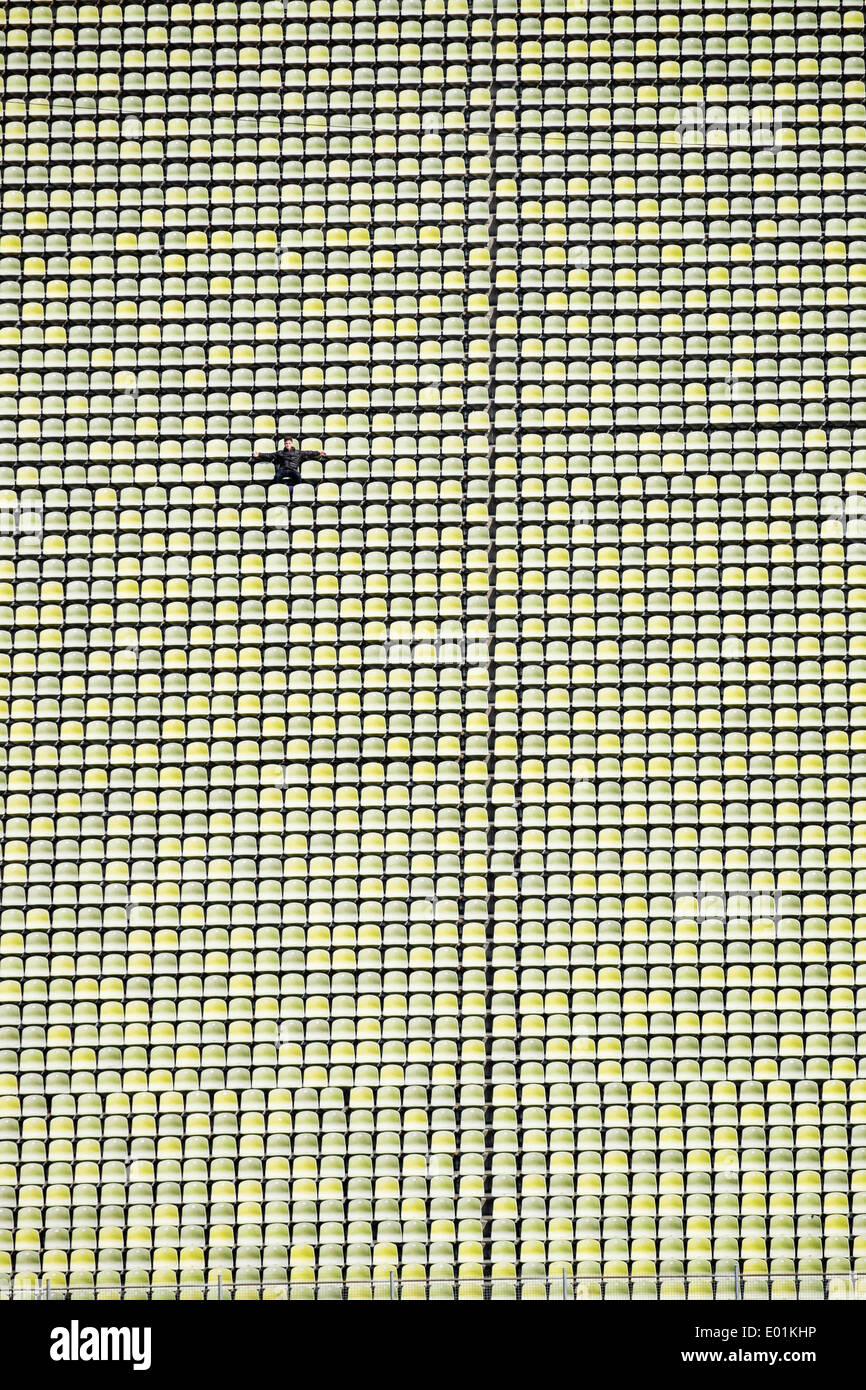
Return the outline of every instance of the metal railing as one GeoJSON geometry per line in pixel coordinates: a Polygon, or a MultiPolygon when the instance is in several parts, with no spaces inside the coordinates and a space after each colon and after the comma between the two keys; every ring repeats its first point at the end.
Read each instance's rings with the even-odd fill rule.
{"type": "Polygon", "coordinates": [[[486,1278],[402,1278],[394,1272],[383,1278],[360,1278],[341,1281],[318,1281],[290,1273],[286,1280],[231,1280],[216,1276],[196,1282],[187,1275],[176,1281],[150,1279],[112,1283],[95,1280],[66,1282],[62,1277],[18,1276],[0,1285],[0,1301],[524,1301],[590,1302],[599,1301],[866,1301],[866,1274],[777,1274],[763,1275],[732,1273],[708,1275],[577,1278],[564,1271],[550,1275],[486,1278]]]}

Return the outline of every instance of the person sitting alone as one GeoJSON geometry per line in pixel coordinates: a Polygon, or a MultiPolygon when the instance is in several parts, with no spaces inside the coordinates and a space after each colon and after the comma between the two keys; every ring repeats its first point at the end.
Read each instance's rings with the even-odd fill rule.
{"type": "Polygon", "coordinates": [[[275,468],[275,481],[287,483],[291,489],[301,479],[300,464],[306,460],[324,458],[324,453],[310,450],[298,450],[290,437],[284,439],[282,447],[270,454],[254,453],[254,459],[265,458],[273,461],[275,468]]]}

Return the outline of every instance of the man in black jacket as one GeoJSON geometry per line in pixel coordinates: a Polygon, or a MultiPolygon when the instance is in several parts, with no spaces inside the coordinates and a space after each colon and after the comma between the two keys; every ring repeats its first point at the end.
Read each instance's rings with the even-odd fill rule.
{"type": "Polygon", "coordinates": [[[253,456],[257,459],[264,457],[272,460],[275,466],[275,481],[288,483],[290,488],[300,481],[301,477],[299,465],[305,460],[310,459],[324,458],[324,453],[298,450],[290,438],[286,438],[283,442],[283,446],[272,454],[265,455],[257,453],[253,456]]]}

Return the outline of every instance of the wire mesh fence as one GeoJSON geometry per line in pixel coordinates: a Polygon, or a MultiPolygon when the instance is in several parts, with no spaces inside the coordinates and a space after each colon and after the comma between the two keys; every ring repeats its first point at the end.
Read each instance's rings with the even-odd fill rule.
{"type": "Polygon", "coordinates": [[[176,1279],[106,1282],[97,1280],[67,1282],[60,1277],[17,1277],[0,1286],[0,1301],[493,1301],[617,1302],[638,1301],[764,1301],[783,1302],[866,1301],[866,1274],[741,1274],[738,1270],[718,1275],[578,1278],[565,1272],[544,1276],[487,1278],[402,1278],[394,1272],[386,1278],[361,1278],[342,1281],[318,1281],[291,1274],[284,1280],[176,1279]]]}

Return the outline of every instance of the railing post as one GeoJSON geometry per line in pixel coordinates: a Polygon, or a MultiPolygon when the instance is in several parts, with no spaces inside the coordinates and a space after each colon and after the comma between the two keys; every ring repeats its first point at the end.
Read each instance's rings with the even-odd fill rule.
{"type": "Polygon", "coordinates": [[[218,1301],[222,1301],[222,1275],[220,1271],[217,1276],[217,1295],[218,1301]]]}
{"type": "Polygon", "coordinates": [[[565,1269],[563,1266],[562,1273],[562,1291],[563,1301],[567,1301],[567,1295],[566,1276],[565,1269]]]}
{"type": "Polygon", "coordinates": [[[734,1297],[735,1301],[741,1301],[742,1297],[740,1283],[740,1269],[739,1262],[736,1262],[734,1268],[734,1297]]]}
{"type": "Polygon", "coordinates": [[[389,1268],[389,1286],[390,1300],[394,1301],[396,1296],[395,1289],[395,1277],[394,1268],[389,1268]]]}

